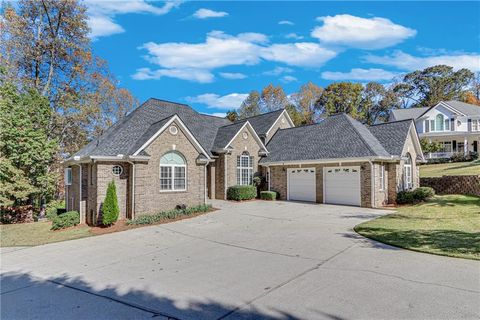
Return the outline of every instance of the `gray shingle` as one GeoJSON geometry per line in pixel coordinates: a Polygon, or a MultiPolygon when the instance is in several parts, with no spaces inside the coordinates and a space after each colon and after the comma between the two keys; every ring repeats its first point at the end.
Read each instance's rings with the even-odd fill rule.
{"type": "Polygon", "coordinates": [[[214,142],[212,150],[217,150],[225,148],[230,141],[241,128],[245,123],[245,121],[243,122],[239,122],[229,125],[221,127],[218,130],[216,138],[214,142]]]}
{"type": "Polygon", "coordinates": [[[327,118],[318,124],[304,126],[300,127],[278,130],[267,145],[269,152],[268,156],[260,161],[262,162],[271,162],[294,161],[325,159],[336,159],[378,156],[389,157],[390,155],[375,137],[364,125],[344,114],[338,114],[327,118]]]}
{"type": "Polygon", "coordinates": [[[124,118],[109,128],[100,138],[93,141],[74,155],[77,156],[112,156],[120,154],[129,155],[136,151],[132,146],[142,145],[146,137],[148,129],[152,130],[152,125],[172,116],[177,114],[207,152],[211,155],[211,150],[219,127],[227,125],[232,123],[228,119],[199,114],[188,105],[180,104],[151,98],[124,118]]]}
{"type": "Polygon", "coordinates": [[[458,101],[452,101],[447,101],[443,102],[454,108],[468,116],[479,116],[480,114],[480,106],[475,105],[462,102],[458,101]]]}
{"type": "Polygon", "coordinates": [[[240,120],[235,123],[244,123],[248,120],[258,135],[263,135],[267,133],[267,132],[272,126],[284,110],[284,109],[274,111],[270,112],[240,120]]]}
{"type": "Polygon", "coordinates": [[[401,156],[405,143],[408,133],[412,124],[412,120],[411,119],[405,120],[374,125],[368,127],[368,128],[381,144],[382,144],[386,151],[395,156],[401,156]]]}
{"type": "Polygon", "coordinates": [[[411,119],[415,119],[419,117],[426,112],[429,108],[430,107],[424,107],[420,108],[414,108],[396,109],[391,111],[390,121],[399,121],[411,119]]]}

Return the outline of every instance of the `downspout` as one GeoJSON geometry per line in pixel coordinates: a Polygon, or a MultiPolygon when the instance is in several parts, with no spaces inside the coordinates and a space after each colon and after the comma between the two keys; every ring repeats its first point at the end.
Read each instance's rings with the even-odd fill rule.
{"type": "Polygon", "coordinates": [[[370,163],[371,169],[371,206],[373,209],[375,206],[375,171],[373,162],[371,160],[367,161],[370,163]]]}
{"type": "Polygon", "coordinates": [[[228,163],[227,159],[228,151],[227,151],[224,156],[224,198],[226,201],[227,197],[227,180],[228,182],[227,175],[227,163],[228,163]]]}
{"type": "Polygon", "coordinates": [[[268,191],[271,191],[271,175],[270,166],[267,166],[268,178],[268,191]]]}
{"type": "Polygon", "coordinates": [[[126,162],[132,165],[132,186],[131,193],[132,191],[131,200],[132,204],[131,213],[132,215],[131,220],[134,220],[135,218],[135,165],[133,162],[129,161],[126,162]]]}
{"type": "Polygon", "coordinates": [[[207,167],[209,163],[208,160],[206,164],[205,163],[204,172],[204,204],[208,203],[207,202],[207,197],[208,199],[207,192],[207,167]]]}

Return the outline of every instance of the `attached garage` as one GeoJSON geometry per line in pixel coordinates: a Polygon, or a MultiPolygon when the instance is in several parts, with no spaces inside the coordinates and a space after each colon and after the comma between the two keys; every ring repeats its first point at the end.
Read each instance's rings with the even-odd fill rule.
{"type": "Polygon", "coordinates": [[[354,166],[352,167],[325,167],[323,172],[324,176],[324,202],[330,204],[335,204],[359,206],[361,205],[360,169],[360,166],[354,166]]]}
{"type": "Polygon", "coordinates": [[[316,172],[315,168],[292,168],[288,169],[287,178],[287,200],[315,202],[316,200],[316,172]]]}

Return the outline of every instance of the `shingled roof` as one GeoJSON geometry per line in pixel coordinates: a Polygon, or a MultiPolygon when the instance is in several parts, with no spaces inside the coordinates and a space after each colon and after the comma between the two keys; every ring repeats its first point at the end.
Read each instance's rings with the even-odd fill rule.
{"type": "Polygon", "coordinates": [[[319,123],[305,126],[278,130],[267,145],[270,154],[265,158],[261,160],[261,163],[277,162],[300,161],[326,159],[358,158],[363,157],[390,157],[390,153],[386,151],[378,139],[364,125],[345,114],[340,114],[331,116],[319,123]]]}
{"type": "Polygon", "coordinates": [[[437,106],[442,103],[450,107],[459,111],[467,116],[476,116],[480,115],[480,106],[475,105],[466,103],[459,101],[449,100],[451,101],[442,101],[434,106],[430,107],[412,108],[408,108],[392,110],[390,118],[390,121],[398,121],[410,119],[416,119],[422,116],[426,113],[431,109],[437,106]]]}
{"type": "Polygon", "coordinates": [[[284,110],[285,109],[281,109],[274,111],[255,116],[249,117],[249,118],[237,121],[236,123],[244,123],[248,120],[258,135],[265,135],[279,117],[284,110]]]}
{"type": "Polygon", "coordinates": [[[377,139],[382,145],[389,154],[396,156],[401,156],[405,143],[406,138],[413,123],[411,119],[399,121],[373,125],[368,128],[377,139]]]}
{"type": "Polygon", "coordinates": [[[74,155],[82,157],[87,156],[115,156],[120,154],[125,155],[132,155],[159,129],[173,116],[177,115],[191,132],[210,156],[218,128],[232,123],[227,119],[200,114],[187,105],[152,98],[148,100],[124,118],[112,126],[101,136],[90,143],[74,155]]]}

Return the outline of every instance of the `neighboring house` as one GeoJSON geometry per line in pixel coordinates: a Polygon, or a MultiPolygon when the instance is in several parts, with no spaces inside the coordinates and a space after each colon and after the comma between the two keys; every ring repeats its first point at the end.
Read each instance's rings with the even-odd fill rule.
{"type": "Polygon", "coordinates": [[[390,121],[395,121],[409,119],[413,119],[415,123],[420,138],[426,138],[430,142],[439,142],[442,148],[439,152],[427,154],[427,158],[448,158],[456,153],[460,153],[466,155],[470,152],[479,152],[480,136],[480,106],[465,103],[457,101],[443,101],[432,107],[413,108],[393,110],[390,117],[390,121]]]}
{"type": "Polygon", "coordinates": [[[64,162],[65,168],[66,198],[67,209],[80,211],[83,221],[93,225],[101,222],[102,204],[106,195],[107,184],[111,181],[116,183],[120,210],[120,218],[133,218],[139,214],[150,214],[174,208],[177,204],[195,205],[207,202],[207,198],[225,199],[227,188],[234,185],[252,184],[254,175],[264,175],[267,179],[268,188],[279,192],[282,199],[356,205],[368,207],[375,207],[395,201],[396,191],[418,187],[418,172],[417,161],[423,161],[419,140],[412,121],[403,121],[367,127],[345,115],[338,115],[327,118],[319,124],[295,128],[286,110],[279,110],[232,123],[227,119],[200,114],[187,105],[174,103],[156,99],[150,99],[64,162]]]}

